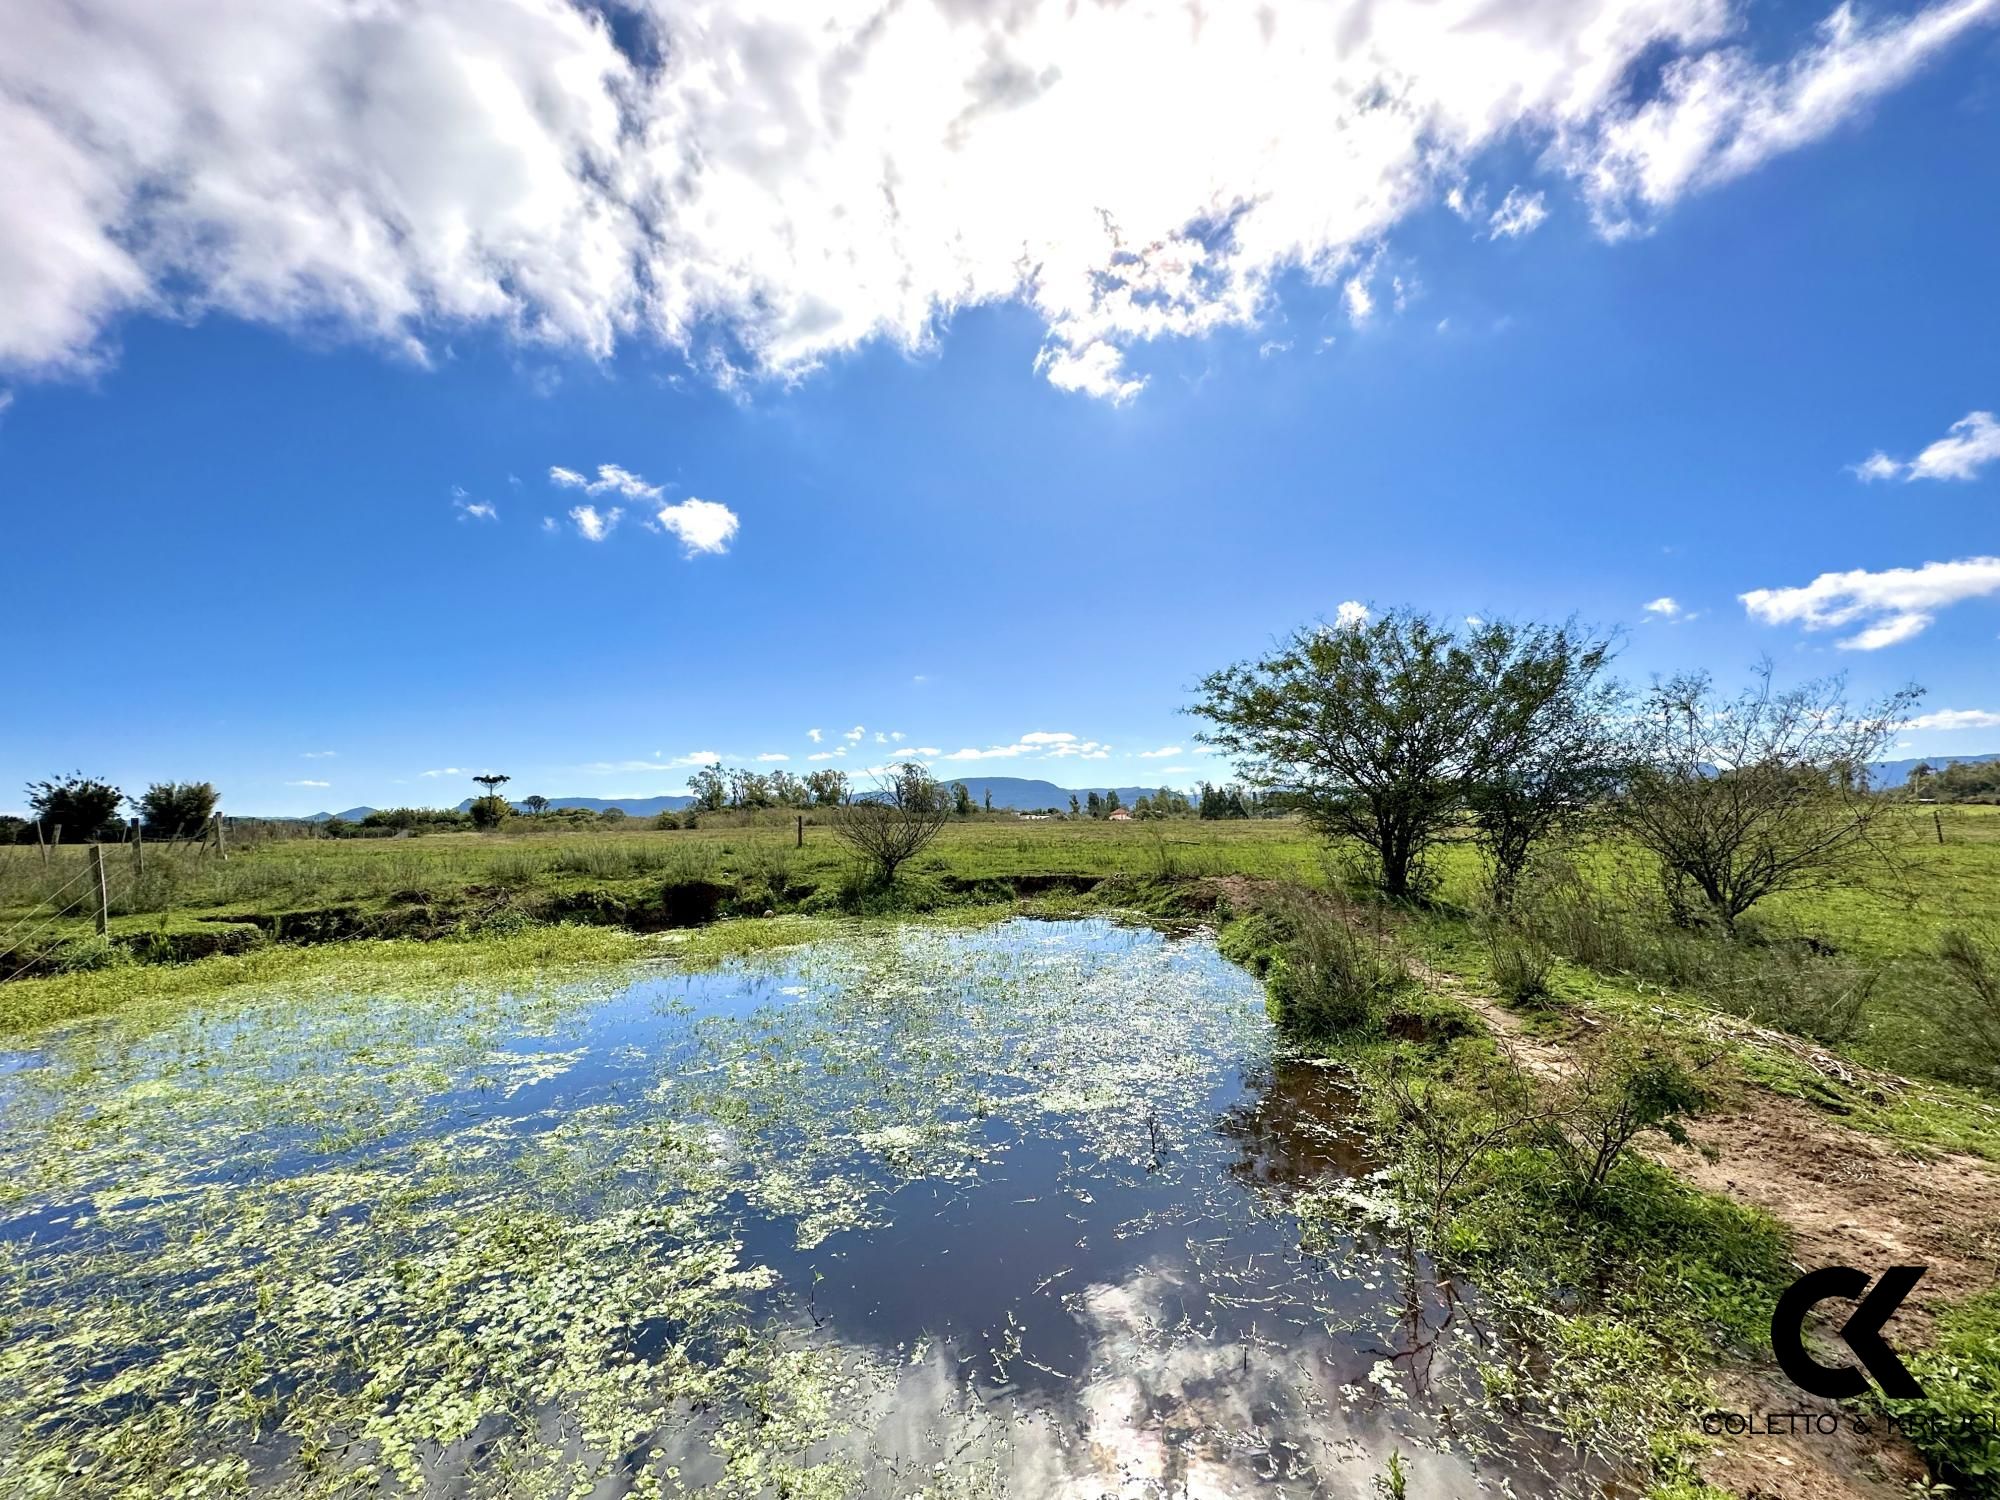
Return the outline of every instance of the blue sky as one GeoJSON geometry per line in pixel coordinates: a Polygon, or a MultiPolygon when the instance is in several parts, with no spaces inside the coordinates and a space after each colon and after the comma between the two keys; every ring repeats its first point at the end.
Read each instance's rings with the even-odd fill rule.
{"type": "MultiPolygon", "coordinates": [[[[1845,670],[1859,696],[1918,680],[1930,690],[1901,754],[2000,751],[2000,428],[2000,300],[2000,3],[1849,13],[1668,3],[1530,6],[1461,57],[1386,30],[1362,59],[1330,40],[1346,93],[1331,105],[1309,69],[1324,13],[1187,47],[1167,7],[983,33],[908,31],[837,111],[806,89],[806,61],[761,76],[781,13],[736,36],[663,6],[599,17],[554,0],[429,8],[451,47],[410,50],[402,96],[301,133],[255,115],[230,48],[260,43],[254,9],[218,7],[208,50],[149,33],[145,9],[106,2],[83,43],[60,6],[32,0],[25,44],[0,65],[0,222],[0,466],[15,664],[0,754],[0,807],[29,779],[76,767],[117,780],[213,779],[239,814],[459,800],[482,768],[512,773],[512,792],[604,796],[683,791],[690,757],[855,771],[918,750],[949,772],[1123,785],[1219,774],[1179,710],[1197,676],[1345,603],[1590,620],[1626,628],[1625,676],[1703,665],[1731,678],[1768,652],[1788,679],[1845,670]],[[614,81],[557,104],[455,106],[467,57],[530,77],[550,53],[549,26],[614,81]],[[617,181],[695,147],[722,167],[684,202],[617,181]],[[486,158],[538,129],[553,143],[517,192],[486,158]],[[1627,32],[1589,67],[1553,42],[1614,11],[1627,32]],[[725,109],[678,69],[703,48],[739,72],[725,109]],[[1380,122],[1367,87],[1371,69],[1403,91],[1380,122]],[[1154,85],[1105,65],[1128,52],[1154,59],[1154,85]],[[1489,62],[1517,86],[1466,99],[1489,62]],[[357,192],[423,159],[363,210],[357,192]],[[915,146],[949,137],[949,172],[915,146]],[[1521,38],[1567,59],[1554,77],[1521,38]],[[645,37],[680,40],[670,67],[645,37]]],[[[342,86],[339,40],[304,36],[296,59],[257,53],[291,96],[342,86]]]]}

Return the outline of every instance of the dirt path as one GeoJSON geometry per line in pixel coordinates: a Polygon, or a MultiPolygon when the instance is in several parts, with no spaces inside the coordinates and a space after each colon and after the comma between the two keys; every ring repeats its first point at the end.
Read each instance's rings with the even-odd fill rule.
{"type": "MultiPolygon", "coordinates": [[[[1692,1148],[1665,1146],[1654,1155],[1693,1185],[1762,1207],[1792,1231],[1801,1268],[1848,1264],[1873,1272],[1897,1263],[1928,1266],[1916,1293],[1886,1326],[1891,1343],[1906,1350],[1929,1342],[1933,1308],[1992,1288],[2000,1277],[2000,1173],[1978,1158],[1954,1155],[1923,1160],[1791,1098],[1748,1085],[1727,1107],[1691,1125],[1692,1148]]],[[[1723,1438],[1705,1476],[1715,1485],[1748,1500],[1902,1500],[1924,1467],[1902,1443],[1844,1432],[1839,1436],[1723,1438]]],[[[1420,965],[1423,982],[1475,1009],[1525,1068],[1544,1077],[1559,1076],[1573,1064],[1569,1045],[1590,1021],[1579,1020],[1569,1038],[1532,1034],[1519,1014],[1450,975],[1420,965]]],[[[1826,1411],[1774,1370],[1724,1371],[1717,1380],[1718,1409],[1749,1412],[1826,1411]]]]}

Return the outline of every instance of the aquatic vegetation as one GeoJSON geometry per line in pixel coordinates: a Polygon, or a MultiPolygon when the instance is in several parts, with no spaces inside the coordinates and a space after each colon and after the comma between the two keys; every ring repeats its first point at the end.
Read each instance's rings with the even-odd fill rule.
{"type": "Polygon", "coordinates": [[[533,932],[459,944],[365,945],[342,964],[245,958],[242,983],[197,1002],[171,993],[27,1038],[0,1066],[0,1491],[10,1496],[431,1493],[478,1495],[1012,1493],[1124,1475],[1221,1483],[1377,1472],[1398,1442],[1465,1492],[1532,1472],[1537,1491],[1557,1490],[1573,1468],[1533,1437],[1481,1428],[1445,1340],[1405,1357],[1407,1269],[1361,1234],[1327,1255],[1302,1255],[1289,1197],[1299,1185],[1364,1167],[1337,1074],[1273,1057],[1260,987],[1207,942],[1092,922],[867,927],[763,922],[771,947],[732,956],[697,939],[635,943],[608,969],[559,941],[540,984],[520,983],[533,932]],[[516,968],[448,954],[508,950],[516,968]]]}

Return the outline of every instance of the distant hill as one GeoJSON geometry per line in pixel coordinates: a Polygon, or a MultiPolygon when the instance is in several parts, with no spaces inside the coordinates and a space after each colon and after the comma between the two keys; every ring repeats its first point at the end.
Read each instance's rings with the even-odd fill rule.
{"type": "Polygon", "coordinates": [[[337,813],[321,811],[300,820],[309,823],[322,823],[335,820],[350,822],[358,822],[378,809],[366,806],[359,806],[337,813]]]}
{"type": "Polygon", "coordinates": [[[1902,786],[1907,782],[1910,770],[1921,764],[1927,764],[1936,769],[1953,764],[1983,764],[2000,760],[2000,752],[1953,756],[1930,756],[1871,764],[1871,784],[1878,789],[1890,789],[1902,786]]]}

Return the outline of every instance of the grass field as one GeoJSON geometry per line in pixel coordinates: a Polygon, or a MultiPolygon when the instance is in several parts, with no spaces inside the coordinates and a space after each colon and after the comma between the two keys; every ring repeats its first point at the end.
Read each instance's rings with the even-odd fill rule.
{"type": "MultiPolygon", "coordinates": [[[[148,847],[143,872],[131,847],[105,847],[110,943],[95,940],[87,851],[0,848],[0,973],[21,978],[132,961],[176,960],[244,952],[268,943],[317,943],[357,937],[436,937],[558,920],[650,930],[733,915],[857,910],[854,860],[829,827],[808,820],[802,839],[789,815],[766,815],[762,821],[690,830],[535,831],[527,819],[498,834],[455,833],[381,840],[290,839],[234,848],[226,860],[201,850],[148,847]]],[[[1912,808],[1897,819],[1890,859],[1864,867],[1843,885],[1775,898],[1756,909],[1748,928],[1754,945],[1771,948],[1802,941],[1872,985],[1862,1023],[1836,1040],[1868,1063],[1919,1072],[1948,1043],[1927,1000],[1938,936],[1953,929],[1989,934],[2000,910],[2000,807],[1912,808]]],[[[1340,880],[1341,856],[1298,820],[1026,823],[1007,817],[956,822],[905,868],[899,903],[909,910],[991,902],[1099,881],[1238,876],[1322,886],[1340,880]]],[[[1445,950],[1476,947],[1463,919],[1480,901],[1481,871],[1475,851],[1463,843],[1443,849],[1437,890],[1445,950]]],[[[1610,903],[1644,904],[1651,876],[1635,853],[1603,840],[1577,851],[1576,862],[1610,903]]],[[[1647,977],[1716,990],[1722,981],[1682,973],[1679,961],[1647,977]]],[[[0,987],[0,1026],[19,1026],[28,1007],[0,987]]],[[[1748,993],[1765,989],[1766,969],[1737,969],[1727,983],[1748,993]]],[[[1760,994],[1704,997],[1755,1014],[1760,994]]]]}

